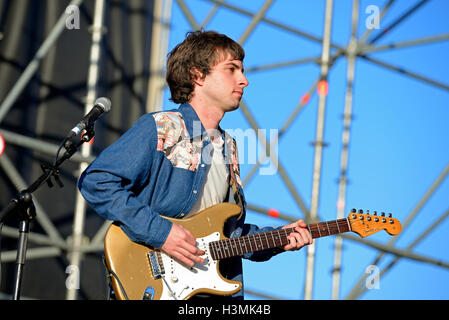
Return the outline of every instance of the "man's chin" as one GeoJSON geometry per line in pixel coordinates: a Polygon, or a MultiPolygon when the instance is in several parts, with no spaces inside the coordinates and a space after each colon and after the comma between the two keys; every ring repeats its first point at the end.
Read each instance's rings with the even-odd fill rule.
{"type": "Polygon", "coordinates": [[[232,105],[229,106],[227,112],[231,112],[237,110],[239,108],[240,104],[240,101],[239,103],[232,105]]]}

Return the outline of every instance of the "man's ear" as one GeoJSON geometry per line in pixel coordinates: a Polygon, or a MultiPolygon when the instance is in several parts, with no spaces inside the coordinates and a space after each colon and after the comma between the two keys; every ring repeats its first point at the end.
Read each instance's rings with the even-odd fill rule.
{"type": "Polygon", "coordinates": [[[194,84],[201,86],[203,85],[205,77],[202,72],[197,69],[195,67],[190,70],[191,78],[193,80],[194,84]]]}

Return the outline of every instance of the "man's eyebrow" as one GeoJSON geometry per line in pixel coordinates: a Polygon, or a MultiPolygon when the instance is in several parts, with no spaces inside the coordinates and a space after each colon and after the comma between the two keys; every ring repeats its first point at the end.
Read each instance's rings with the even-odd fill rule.
{"type": "Polygon", "coordinates": [[[225,65],[231,65],[238,69],[241,69],[243,73],[244,71],[244,67],[237,64],[233,62],[226,62],[225,65]]]}

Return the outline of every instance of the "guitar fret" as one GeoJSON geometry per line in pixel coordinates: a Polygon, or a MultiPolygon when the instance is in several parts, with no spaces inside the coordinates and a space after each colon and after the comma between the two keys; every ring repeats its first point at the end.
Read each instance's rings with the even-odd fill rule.
{"type": "Polygon", "coordinates": [[[219,251],[219,255],[220,259],[223,259],[224,258],[224,254],[222,244],[221,242],[217,242],[217,247],[219,251]]]}
{"type": "Polygon", "coordinates": [[[335,223],[337,227],[338,233],[341,233],[340,230],[338,221],[337,223],[335,223]]]}
{"type": "Polygon", "coordinates": [[[234,248],[236,247],[235,244],[234,238],[230,238],[229,241],[230,246],[231,250],[230,253],[231,251],[232,256],[238,255],[236,254],[238,253],[234,253],[234,248]],[[233,243],[234,241],[234,245],[233,243]]]}
{"type": "Polygon", "coordinates": [[[276,230],[278,234],[279,244],[280,246],[281,244],[281,232],[280,234],[279,230],[280,229],[276,230]]]}
{"type": "Polygon", "coordinates": [[[274,233],[272,232],[270,232],[271,236],[273,240],[273,247],[277,246],[276,245],[276,242],[274,237],[274,233]]]}
{"type": "Polygon", "coordinates": [[[224,243],[222,242],[217,243],[220,245],[218,245],[221,255],[222,260],[225,256],[224,243]]]}
{"type": "Polygon", "coordinates": [[[226,240],[225,245],[226,243],[226,248],[225,246],[227,257],[231,257],[232,255],[231,256],[232,247],[230,245],[230,240],[226,240]]]}
{"type": "Polygon", "coordinates": [[[254,240],[253,238],[257,251],[261,250],[262,243],[260,242],[262,241],[260,237],[260,234],[256,233],[254,236],[254,240]],[[257,238],[257,237],[259,237],[258,241],[257,238]]]}
{"type": "Polygon", "coordinates": [[[218,256],[217,258],[217,254],[216,251],[214,247],[214,242],[210,242],[209,245],[209,249],[211,253],[213,259],[216,260],[217,260],[218,256]]]}
{"type": "Polygon", "coordinates": [[[223,258],[220,256],[220,253],[219,242],[215,242],[215,245],[214,245],[216,253],[217,258],[219,259],[223,258]]]}
{"type": "Polygon", "coordinates": [[[218,250],[220,259],[221,259],[225,256],[223,256],[223,251],[222,246],[220,242],[217,242],[216,246],[218,250]]]}
{"type": "Polygon", "coordinates": [[[243,237],[245,238],[245,243],[247,247],[249,244],[249,251],[247,252],[252,252],[254,251],[252,247],[250,237],[248,236],[243,237]]]}
{"type": "Polygon", "coordinates": [[[246,253],[250,252],[247,247],[246,245],[246,241],[244,239],[243,242],[245,246],[245,253],[246,253]]]}
{"type": "Polygon", "coordinates": [[[211,248],[214,253],[215,253],[215,258],[216,256],[217,260],[221,259],[220,255],[219,244],[218,242],[212,242],[211,244],[211,248]]]}
{"type": "Polygon", "coordinates": [[[216,260],[217,257],[214,247],[214,242],[210,242],[209,245],[209,250],[211,254],[212,258],[212,259],[216,260]]]}
{"type": "Polygon", "coordinates": [[[226,241],[222,241],[224,242],[221,242],[221,246],[223,258],[227,258],[227,245],[226,241]]]}
{"type": "Polygon", "coordinates": [[[238,245],[239,246],[237,250],[238,250],[239,254],[239,255],[243,254],[242,246],[241,241],[241,239],[240,238],[236,238],[235,241],[238,245]]]}
{"type": "Polygon", "coordinates": [[[278,235],[278,246],[281,246],[282,244],[282,239],[279,228],[277,231],[278,235]]]}
{"type": "Polygon", "coordinates": [[[241,239],[239,238],[235,238],[236,245],[236,247],[238,243],[237,251],[238,250],[239,255],[243,254],[242,246],[241,243],[241,239]]]}
{"type": "Polygon", "coordinates": [[[283,233],[283,237],[281,237],[281,245],[284,244],[288,244],[288,240],[287,231],[284,229],[282,229],[283,233]]]}
{"type": "Polygon", "coordinates": [[[258,242],[257,239],[256,239],[258,235],[256,234],[254,234],[251,239],[255,248],[255,251],[259,251],[260,243],[258,246],[258,242]]]}
{"type": "Polygon", "coordinates": [[[321,232],[320,234],[319,226],[317,226],[318,232],[319,233],[319,237],[321,237],[321,232]]]}
{"type": "Polygon", "coordinates": [[[226,241],[225,241],[220,244],[222,244],[221,249],[222,247],[222,253],[224,258],[227,258],[228,256],[228,245],[226,241]]]}
{"type": "Polygon", "coordinates": [[[234,242],[236,246],[236,250],[238,253],[238,255],[241,255],[242,253],[241,247],[240,240],[236,238],[234,238],[234,242]]]}
{"type": "Polygon", "coordinates": [[[267,244],[267,245],[266,249],[271,248],[271,247],[268,240],[268,236],[265,234],[264,236],[266,240],[267,244]]]}
{"type": "MultiPolygon", "coordinates": [[[[257,234],[259,237],[259,241],[258,248],[259,250],[263,250],[264,249],[261,236],[259,233],[257,234]]],[[[257,244],[256,245],[257,247],[257,244]]]]}
{"type": "Polygon", "coordinates": [[[227,242],[229,242],[231,250],[232,255],[235,255],[233,250],[232,239],[232,238],[227,242]]]}
{"type": "Polygon", "coordinates": [[[229,257],[229,242],[228,240],[224,240],[222,244],[224,257],[227,258],[229,257]]]}
{"type": "Polygon", "coordinates": [[[252,239],[248,238],[249,247],[250,247],[252,253],[254,251],[253,246],[251,244],[251,240],[252,239]]]}

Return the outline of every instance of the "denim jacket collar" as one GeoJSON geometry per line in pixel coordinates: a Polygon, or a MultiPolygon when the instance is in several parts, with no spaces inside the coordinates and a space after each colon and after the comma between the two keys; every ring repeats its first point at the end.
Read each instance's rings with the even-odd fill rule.
{"type": "Polygon", "coordinates": [[[179,110],[183,118],[189,135],[191,139],[197,139],[207,135],[206,131],[198,116],[196,112],[193,108],[189,103],[185,103],[180,105],[179,110]]]}
{"type": "MultiPolygon", "coordinates": [[[[195,139],[202,139],[208,136],[207,132],[204,127],[196,112],[193,108],[189,103],[185,103],[180,105],[178,109],[182,116],[185,121],[185,125],[189,135],[190,139],[194,140],[195,139]]],[[[218,130],[221,134],[224,142],[225,140],[223,154],[228,162],[225,163],[230,163],[228,159],[230,150],[231,137],[226,135],[224,130],[219,126],[218,130]]],[[[206,145],[209,144],[207,140],[206,145]]]]}

